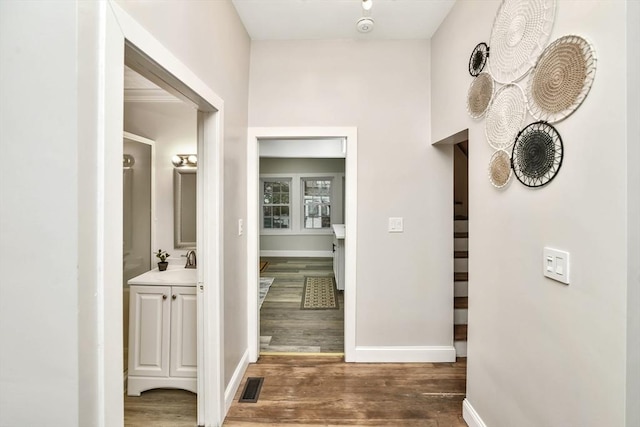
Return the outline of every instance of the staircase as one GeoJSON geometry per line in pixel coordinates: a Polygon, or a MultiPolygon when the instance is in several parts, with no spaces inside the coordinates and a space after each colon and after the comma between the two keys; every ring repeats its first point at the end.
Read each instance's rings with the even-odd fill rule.
{"type": "Polygon", "coordinates": [[[454,221],[454,345],[457,357],[467,357],[467,325],[468,303],[468,219],[466,216],[456,215],[454,221]]]}

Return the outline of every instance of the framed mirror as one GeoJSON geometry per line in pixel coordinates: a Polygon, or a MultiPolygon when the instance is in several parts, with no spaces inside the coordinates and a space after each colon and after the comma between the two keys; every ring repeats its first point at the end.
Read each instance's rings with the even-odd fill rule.
{"type": "Polygon", "coordinates": [[[196,249],[196,186],[197,168],[191,167],[186,168],[178,168],[174,169],[174,244],[175,248],[196,249]]]}

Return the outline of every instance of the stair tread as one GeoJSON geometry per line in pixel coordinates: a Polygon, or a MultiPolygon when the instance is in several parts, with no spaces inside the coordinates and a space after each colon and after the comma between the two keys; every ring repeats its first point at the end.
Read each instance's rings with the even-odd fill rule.
{"type": "Polygon", "coordinates": [[[454,258],[468,258],[468,251],[454,251],[454,258]]]}
{"type": "Polygon", "coordinates": [[[469,233],[467,232],[454,232],[454,238],[467,238],[469,237],[469,233]]]}
{"type": "Polygon", "coordinates": [[[467,325],[454,325],[454,341],[467,341],[467,325]]]}
{"type": "Polygon", "coordinates": [[[467,309],[468,307],[468,297],[455,297],[454,300],[454,308],[457,309],[467,309]]]}
{"type": "Polygon", "coordinates": [[[457,272],[455,273],[454,274],[454,281],[459,282],[464,282],[468,281],[468,272],[457,272]]]}
{"type": "Polygon", "coordinates": [[[455,215],[454,218],[454,220],[468,220],[468,216],[464,215],[455,215]]]}

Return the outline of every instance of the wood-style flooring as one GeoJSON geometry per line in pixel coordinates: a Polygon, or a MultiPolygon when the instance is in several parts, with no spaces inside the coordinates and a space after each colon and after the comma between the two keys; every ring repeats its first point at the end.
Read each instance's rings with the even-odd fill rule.
{"type": "Polygon", "coordinates": [[[184,390],[162,389],[154,389],[142,393],[140,397],[128,396],[124,396],[124,426],[129,427],[195,427],[197,424],[197,398],[196,394],[184,390]]]}
{"type": "Polygon", "coordinates": [[[462,402],[465,396],[466,368],[466,359],[460,359],[456,363],[364,364],[344,363],[342,357],[328,356],[273,356],[261,356],[257,364],[250,365],[223,425],[229,427],[267,425],[271,426],[312,425],[335,426],[346,425],[377,426],[467,427],[462,417],[462,402]],[[238,403],[247,377],[264,377],[264,383],[257,403],[238,403]]]}
{"type": "Polygon", "coordinates": [[[302,310],[301,305],[305,276],[333,277],[333,258],[270,258],[260,258],[268,263],[267,267],[259,274],[263,277],[275,277],[260,311],[261,352],[269,353],[274,352],[333,353],[342,353],[344,349],[344,292],[338,292],[339,309],[317,310],[302,310]]]}

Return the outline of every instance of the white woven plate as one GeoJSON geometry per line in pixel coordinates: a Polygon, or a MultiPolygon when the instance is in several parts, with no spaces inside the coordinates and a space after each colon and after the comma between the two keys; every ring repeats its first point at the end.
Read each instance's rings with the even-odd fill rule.
{"type": "Polygon", "coordinates": [[[503,0],[494,21],[489,45],[490,51],[489,69],[495,80],[500,83],[508,83],[520,80],[532,68],[547,42],[552,30],[555,13],[555,0],[503,0]]]}
{"type": "Polygon", "coordinates": [[[515,139],[524,123],[527,111],[524,93],[521,87],[516,84],[507,84],[499,89],[495,94],[492,100],[487,113],[485,131],[488,142],[490,146],[497,150],[503,150],[509,147],[514,143],[515,139]]]}

